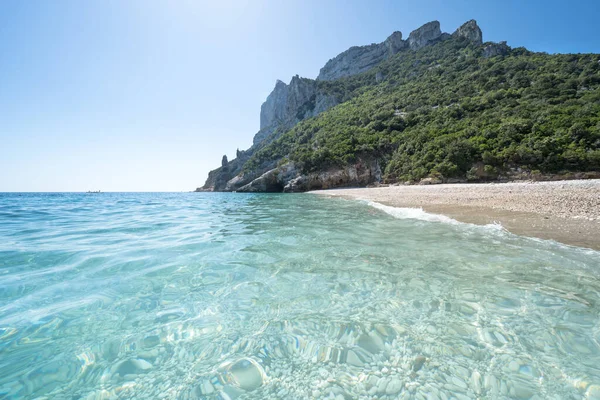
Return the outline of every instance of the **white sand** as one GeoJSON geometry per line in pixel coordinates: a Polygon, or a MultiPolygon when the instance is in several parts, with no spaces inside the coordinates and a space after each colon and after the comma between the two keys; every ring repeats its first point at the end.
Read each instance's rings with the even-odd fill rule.
{"type": "Polygon", "coordinates": [[[396,186],[372,188],[338,189],[311,192],[314,193],[356,199],[369,200],[396,207],[419,207],[429,212],[447,215],[460,221],[482,224],[498,222],[511,232],[523,235],[556,240],[567,244],[600,249],[600,180],[574,180],[570,181],[535,182],[517,182],[494,184],[452,184],[417,186],[396,186]]]}

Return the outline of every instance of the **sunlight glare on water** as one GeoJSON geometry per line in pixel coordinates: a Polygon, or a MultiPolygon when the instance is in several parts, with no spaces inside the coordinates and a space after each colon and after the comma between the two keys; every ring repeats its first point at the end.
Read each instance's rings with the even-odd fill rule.
{"type": "Polygon", "coordinates": [[[310,195],[186,194],[0,194],[0,399],[106,399],[111,398],[244,399],[369,398],[388,399],[468,399],[475,398],[600,399],[600,253],[544,241],[519,237],[492,226],[480,227],[359,202],[310,195]]]}

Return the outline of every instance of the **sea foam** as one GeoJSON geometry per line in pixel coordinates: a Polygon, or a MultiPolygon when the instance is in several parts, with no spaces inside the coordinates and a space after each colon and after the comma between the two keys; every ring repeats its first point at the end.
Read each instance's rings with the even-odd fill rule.
{"type": "Polygon", "coordinates": [[[508,232],[499,222],[490,223],[492,224],[479,225],[463,222],[457,220],[441,214],[429,213],[420,208],[398,207],[389,206],[376,202],[365,200],[368,205],[372,207],[380,210],[399,219],[411,219],[430,222],[435,222],[463,226],[486,228],[495,231],[508,232]]]}

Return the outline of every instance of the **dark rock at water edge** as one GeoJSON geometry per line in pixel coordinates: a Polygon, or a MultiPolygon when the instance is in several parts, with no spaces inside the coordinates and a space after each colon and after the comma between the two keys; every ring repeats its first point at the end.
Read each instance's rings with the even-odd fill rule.
{"type": "Polygon", "coordinates": [[[365,186],[372,183],[381,181],[382,174],[379,164],[377,160],[356,160],[358,161],[344,167],[335,167],[322,171],[305,174],[293,163],[289,163],[279,167],[271,169],[249,183],[236,189],[239,192],[284,192],[289,193],[348,186],[365,186]]]}

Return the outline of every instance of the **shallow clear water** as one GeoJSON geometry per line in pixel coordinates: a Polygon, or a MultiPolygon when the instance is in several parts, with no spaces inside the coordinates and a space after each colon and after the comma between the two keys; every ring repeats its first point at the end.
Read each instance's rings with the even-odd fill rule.
{"type": "Polygon", "coordinates": [[[310,195],[176,194],[0,194],[0,398],[175,398],[270,399],[341,398],[422,399],[512,398],[565,399],[600,398],[600,253],[512,235],[494,226],[476,227],[417,212],[310,195]]]}

